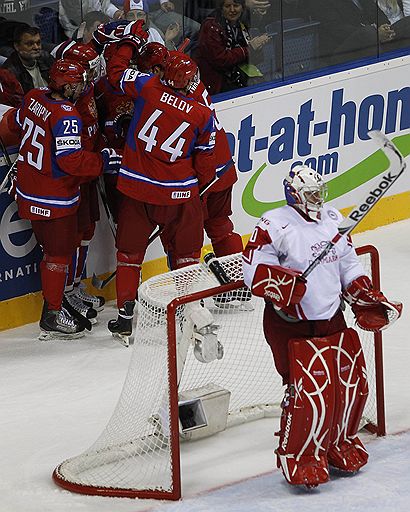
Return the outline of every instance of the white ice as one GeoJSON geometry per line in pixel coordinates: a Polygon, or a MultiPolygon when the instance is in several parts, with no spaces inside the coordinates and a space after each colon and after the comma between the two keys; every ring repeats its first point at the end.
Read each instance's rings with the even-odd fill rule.
{"type": "Polygon", "coordinates": [[[370,455],[370,463],[354,477],[332,476],[331,482],[308,493],[288,486],[275,466],[273,433],[277,426],[277,420],[267,419],[228,430],[210,439],[184,445],[182,449],[183,481],[183,500],[175,503],[85,496],[64,491],[52,483],[51,474],[57,464],[89,447],[101,432],[112,412],[118,398],[126,372],[131,351],[112,341],[106,329],[106,321],[115,316],[114,306],[108,306],[103,313],[99,325],[87,338],[73,342],[43,343],[36,341],[38,326],[34,324],[0,333],[0,512],[126,512],[146,510],[186,512],[213,511],[217,512],[292,511],[314,512],[318,510],[374,512],[389,511],[407,512],[410,508],[410,325],[409,317],[410,287],[408,263],[410,259],[410,219],[354,236],[356,246],[370,243],[378,247],[381,257],[382,289],[389,298],[400,300],[404,303],[403,317],[384,334],[384,352],[387,422],[388,435],[385,439],[364,435],[370,455]]]}

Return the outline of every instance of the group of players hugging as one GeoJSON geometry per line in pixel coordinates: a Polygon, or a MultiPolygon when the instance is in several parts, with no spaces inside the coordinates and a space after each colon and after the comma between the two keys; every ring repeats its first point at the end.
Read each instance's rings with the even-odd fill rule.
{"type": "Polygon", "coordinates": [[[345,325],[343,303],[351,305],[359,328],[374,331],[384,329],[401,315],[402,304],[390,301],[373,286],[363,269],[349,238],[344,237],[306,280],[300,275],[326,242],[334,237],[343,216],[335,209],[325,204],[327,186],[319,174],[302,164],[293,168],[284,179],[286,206],[264,213],[243,251],[241,236],[235,233],[230,218],[232,187],[237,178],[226,135],[217,118],[210,99],[200,80],[197,65],[181,51],[169,51],[159,43],[146,43],[147,35],[141,22],[113,22],[97,27],[91,43],[67,42],[59,49],[60,57],[51,67],[49,88],[35,89],[27,93],[20,108],[8,109],[1,125],[20,140],[16,179],[9,180],[22,218],[31,220],[33,231],[45,254],[40,266],[44,306],[40,321],[41,339],[83,337],[85,325],[78,317],[78,312],[92,322],[104,304],[103,298],[88,294],[80,282],[98,214],[97,187],[104,187],[116,226],[117,269],[116,280],[118,318],[109,322],[108,329],[115,334],[131,335],[133,315],[143,260],[152,233],[158,226],[170,269],[176,269],[199,262],[205,228],[217,257],[242,252],[245,283],[254,295],[265,298],[263,330],[286,389],[283,401],[277,461],[288,483],[313,487],[329,481],[329,465],[347,473],[357,472],[367,461],[369,455],[356,434],[368,393],[365,362],[358,333],[345,325]],[[107,73],[94,84],[95,74],[102,54],[107,73]]]}

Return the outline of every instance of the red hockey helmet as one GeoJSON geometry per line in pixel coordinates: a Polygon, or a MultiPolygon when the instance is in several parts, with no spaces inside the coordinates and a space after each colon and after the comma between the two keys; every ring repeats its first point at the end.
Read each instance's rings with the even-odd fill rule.
{"type": "Polygon", "coordinates": [[[155,65],[159,66],[163,69],[165,69],[166,63],[169,56],[169,52],[166,47],[162,44],[157,42],[150,42],[143,46],[137,58],[137,65],[138,69],[142,72],[149,72],[155,65]]]}
{"type": "Polygon", "coordinates": [[[73,41],[67,42],[69,43],[64,43],[57,49],[56,54],[56,58],[78,63],[86,70],[92,70],[98,67],[99,63],[99,55],[90,45],[73,41]]]}
{"type": "Polygon", "coordinates": [[[56,91],[61,91],[66,84],[85,84],[87,79],[85,69],[80,64],[67,61],[61,59],[55,61],[52,65],[49,72],[50,79],[49,84],[49,88],[56,91]]]}
{"type": "Polygon", "coordinates": [[[180,52],[174,51],[170,52],[170,56],[166,63],[164,76],[164,80],[171,88],[178,89],[185,89],[196,75],[198,71],[198,65],[186,55],[180,52]]]}

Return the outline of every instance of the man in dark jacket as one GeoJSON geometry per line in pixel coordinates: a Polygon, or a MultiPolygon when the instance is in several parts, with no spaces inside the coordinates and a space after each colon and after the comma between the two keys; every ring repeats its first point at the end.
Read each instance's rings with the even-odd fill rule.
{"type": "Polygon", "coordinates": [[[54,60],[51,55],[42,50],[40,33],[38,28],[23,25],[17,28],[14,34],[14,46],[15,50],[5,62],[2,67],[11,71],[16,77],[21,84],[25,94],[33,88],[47,86],[49,78],[49,70],[54,60]]]}

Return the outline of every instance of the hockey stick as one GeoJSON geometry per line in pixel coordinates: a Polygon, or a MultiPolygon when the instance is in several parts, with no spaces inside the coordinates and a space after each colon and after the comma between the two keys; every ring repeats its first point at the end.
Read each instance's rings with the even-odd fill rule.
{"type": "MultiPolygon", "coordinates": [[[[226,165],[219,171],[217,171],[215,177],[204,187],[200,191],[199,196],[202,198],[205,193],[226,173],[233,164],[233,159],[230,159],[226,165]]],[[[102,289],[113,280],[116,275],[116,270],[105,279],[101,280],[94,272],[92,279],[92,285],[97,289],[102,289]]],[[[149,236],[147,247],[157,238],[160,236],[163,231],[164,227],[157,226],[157,227],[150,237],[149,236]]]]}
{"type": "Polygon", "coordinates": [[[90,332],[92,328],[92,324],[88,318],[87,318],[78,311],[70,304],[65,296],[63,296],[63,300],[62,305],[64,309],[66,309],[69,314],[78,321],[79,324],[82,329],[86,329],[90,332]]]}
{"type": "Polygon", "coordinates": [[[97,188],[106,214],[111,231],[115,241],[116,235],[116,227],[113,216],[110,210],[108,203],[105,187],[102,176],[100,176],[97,180],[97,188]]]}
{"type": "Polygon", "coordinates": [[[177,51],[184,53],[185,53],[185,49],[186,49],[190,42],[190,40],[189,38],[185,38],[177,49],[177,51]]]}
{"type": "Polygon", "coordinates": [[[371,210],[374,206],[385,194],[403,173],[406,167],[403,156],[392,141],[379,131],[371,131],[368,134],[382,149],[390,161],[390,166],[384,175],[379,180],[377,184],[372,190],[368,192],[364,198],[349,214],[341,223],[338,228],[338,232],[332,240],[328,242],[323,250],[311,263],[305,270],[300,278],[305,278],[320,264],[322,260],[331,250],[340,239],[345,235],[349,235],[353,230],[371,210]]]}

